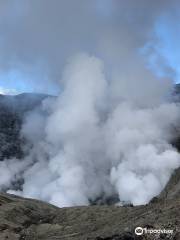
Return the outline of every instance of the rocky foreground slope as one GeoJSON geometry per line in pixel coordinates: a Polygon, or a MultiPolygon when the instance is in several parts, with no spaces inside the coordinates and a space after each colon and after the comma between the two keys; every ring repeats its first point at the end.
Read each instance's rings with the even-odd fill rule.
{"type": "MultiPolygon", "coordinates": [[[[180,169],[177,169],[170,180],[166,187],[159,196],[154,198],[148,205],[135,207],[129,206],[124,207],[112,206],[98,206],[63,208],[58,208],[49,204],[39,201],[30,199],[26,199],[3,193],[0,194],[0,240],[10,239],[11,240],[69,240],[121,240],[144,239],[150,240],[167,239],[180,240],[180,169]],[[140,227],[148,229],[174,230],[172,234],[155,233],[151,234],[149,233],[138,236],[135,233],[135,227],[140,227]]],[[[21,157],[22,153],[21,149],[22,141],[20,137],[20,129],[24,113],[39,105],[46,96],[40,95],[33,96],[27,95],[18,95],[15,100],[10,97],[0,96],[0,161],[14,156],[21,157]]]]}
{"type": "Polygon", "coordinates": [[[152,203],[145,206],[131,207],[103,206],[75,207],[61,209],[45,203],[35,200],[25,199],[5,194],[0,194],[0,239],[3,240],[7,239],[12,240],[58,240],[82,240],[122,240],[145,239],[169,239],[180,240],[180,199],[165,200],[152,203]],[[140,236],[135,235],[134,230],[137,227],[141,227],[149,229],[165,229],[173,230],[173,234],[144,234],[140,236]]]}

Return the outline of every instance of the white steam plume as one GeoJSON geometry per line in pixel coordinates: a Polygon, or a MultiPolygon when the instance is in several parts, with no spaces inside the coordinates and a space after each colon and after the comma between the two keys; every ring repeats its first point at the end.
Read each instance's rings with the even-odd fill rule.
{"type": "MultiPolygon", "coordinates": [[[[123,201],[129,201],[136,205],[147,203],[163,189],[174,169],[180,167],[180,154],[168,143],[172,140],[171,130],[177,123],[179,119],[179,108],[173,103],[169,103],[164,99],[166,95],[166,86],[159,83],[163,90],[155,98],[155,94],[151,94],[152,102],[141,102],[126,98],[121,93],[121,89],[119,85],[119,98],[115,100],[111,94],[111,82],[107,81],[104,72],[103,62],[97,58],[82,54],[71,60],[65,70],[63,79],[64,89],[61,95],[56,99],[49,101],[45,99],[42,109],[49,113],[46,117],[41,112],[33,112],[27,117],[22,130],[23,135],[34,145],[24,161],[29,162],[29,167],[25,169],[23,175],[24,181],[23,190],[20,195],[41,199],[60,206],[86,205],[103,195],[107,198],[115,194],[119,194],[119,199],[123,201]]],[[[152,89],[156,86],[156,81],[150,81],[152,89]]],[[[149,93],[149,89],[144,88],[144,97],[149,93]]]]}
{"type": "Polygon", "coordinates": [[[19,177],[24,178],[23,191],[19,191],[20,195],[42,199],[60,206],[67,206],[87,204],[102,196],[108,197],[118,193],[120,200],[130,201],[134,204],[146,203],[163,189],[174,169],[180,166],[179,153],[171,145],[173,127],[179,122],[179,108],[168,100],[173,86],[170,80],[157,77],[145,67],[149,61],[149,56],[154,58],[153,64],[161,70],[161,75],[171,76],[172,72],[165,60],[161,51],[161,42],[154,30],[159,19],[163,17],[168,21],[168,12],[177,23],[180,16],[174,14],[179,7],[179,0],[157,0],[148,1],[140,0],[75,0],[56,0],[52,1],[44,0],[20,0],[19,6],[13,1],[0,1],[0,48],[1,52],[0,61],[1,66],[0,73],[16,70],[28,76],[26,81],[32,81],[36,91],[48,91],[49,87],[55,87],[60,84],[61,93],[58,98],[44,101],[41,111],[34,111],[28,114],[21,133],[30,142],[26,149],[26,157],[18,163],[17,168],[12,167],[13,161],[3,163],[0,170],[9,171],[9,178],[0,181],[0,188],[4,187],[3,182],[10,190],[12,181],[19,177]],[[62,78],[60,76],[66,59],[82,51],[90,53],[98,58],[82,54],[70,60],[62,78]]]}

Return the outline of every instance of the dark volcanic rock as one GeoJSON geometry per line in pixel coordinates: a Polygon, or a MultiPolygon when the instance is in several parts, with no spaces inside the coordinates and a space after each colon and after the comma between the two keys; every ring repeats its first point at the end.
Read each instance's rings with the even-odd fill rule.
{"type": "Polygon", "coordinates": [[[101,206],[78,207],[66,208],[58,208],[46,203],[35,200],[21,198],[6,194],[0,194],[0,239],[3,240],[7,239],[12,240],[20,240],[24,239],[29,240],[67,240],[121,240],[144,239],[154,240],[157,239],[179,239],[178,236],[180,229],[180,199],[169,200],[151,204],[145,206],[131,207],[101,206]],[[170,235],[150,234],[144,234],[141,238],[134,235],[134,230],[137,226],[154,229],[170,229],[175,231],[170,235]]]}
{"type": "Polygon", "coordinates": [[[22,154],[21,147],[21,142],[19,132],[20,132],[21,120],[16,113],[12,112],[8,109],[3,106],[3,108],[1,105],[0,110],[0,160],[2,160],[6,158],[8,159],[12,157],[21,158],[22,154]]]}
{"type": "Polygon", "coordinates": [[[41,94],[40,94],[19,94],[21,95],[13,96],[8,96],[0,95],[0,162],[4,159],[16,158],[20,159],[22,156],[22,147],[23,141],[20,136],[20,132],[21,126],[23,119],[24,114],[28,111],[32,110],[33,108],[38,107],[45,98],[49,96],[41,94]]]}
{"type": "Polygon", "coordinates": [[[180,168],[176,169],[172,176],[170,180],[163,191],[162,192],[159,197],[159,199],[163,200],[164,199],[180,199],[180,168]]]}

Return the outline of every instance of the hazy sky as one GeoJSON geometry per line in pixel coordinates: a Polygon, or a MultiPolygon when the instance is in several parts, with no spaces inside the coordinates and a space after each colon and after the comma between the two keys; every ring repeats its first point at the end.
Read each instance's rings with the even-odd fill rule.
{"type": "Polygon", "coordinates": [[[101,58],[106,64],[106,70],[109,74],[112,68],[122,70],[128,66],[130,71],[133,64],[132,56],[136,50],[142,55],[142,49],[146,49],[146,64],[150,64],[153,70],[161,74],[167,71],[171,73],[173,79],[178,83],[180,76],[180,68],[178,63],[180,59],[180,54],[178,45],[180,40],[180,35],[179,20],[180,14],[178,1],[174,0],[154,0],[150,1],[142,0],[64,0],[0,0],[0,81],[1,93],[4,88],[6,92],[16,92],[30,91],[55,93],[59,91],[58,82],[60,82],[62,70],[71,57],[80,52],[84,52],[101,58]]]}

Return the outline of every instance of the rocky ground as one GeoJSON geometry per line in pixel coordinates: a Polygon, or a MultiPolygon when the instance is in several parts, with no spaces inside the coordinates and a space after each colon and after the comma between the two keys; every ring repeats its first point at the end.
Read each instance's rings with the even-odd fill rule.
{"type": "Polygon", "coordinates": [[[69,240],[122,240],[145,239],[169,239],[180,240],[180,199],[164,200],[154,202],[145,206],[131,207],[103,206],[76,207],[68,208],[58,208],[48,204],[35,200],[25,199],[5,194],[0,194],[0,239],[3,240],[7,239],[12,240],[58,240],[56,239],[69,240]],[[134,229],[138,226],[149,229],[168,229],[173,230],[173,234],[145,234],[139,237],[134,234],[134,229]]]}
{"type": "MultiPolygon", "coordinates": [[[[31,199],[26,199],[3,193],[0,194],[0,240],[74,240],[131,240],[136,239],[145,240],[169,239],[176,240],[180,240],[180,169],[177,169],[170,180],[166,187],[159,196],[154,198],[148,205],[135,207],[131,206],[122,207],[114,206],[98,206],[63,208],[58,208],[43,202],[31,199]],[[140,227],[148,229],[168,229],[173,230],[173,234],[144,234],[140,236],[135,235],[134,231],[136,227],[140,227]]],[[[0,96],[0,162],[5,158],[9,158],[14,156],[21,157],[22,153],[21,147],[22,143],[19,133],[23,114],[41,103],[45,96],[41,95],[37,95],[32,99],[30,95],[18,95],[14,101],[10,97],[0,96]]]]}

